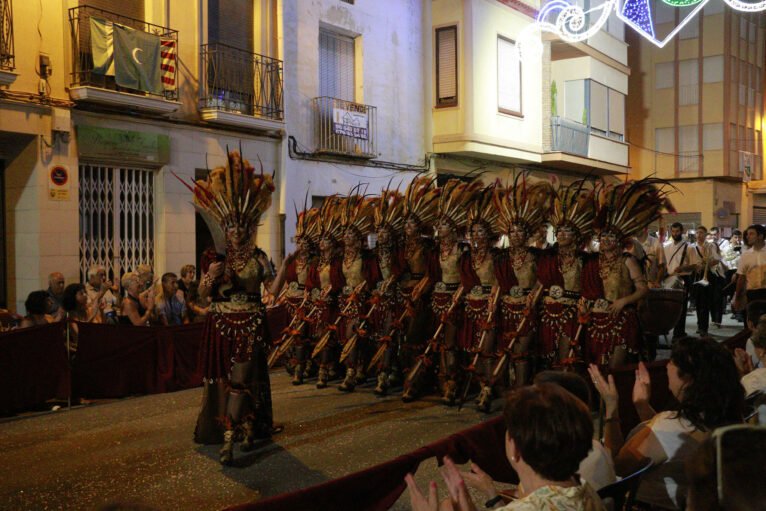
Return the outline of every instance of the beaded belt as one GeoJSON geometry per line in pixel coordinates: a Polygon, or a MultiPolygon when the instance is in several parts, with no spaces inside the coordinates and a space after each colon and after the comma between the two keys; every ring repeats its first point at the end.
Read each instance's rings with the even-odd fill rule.
{"type": "Polygon", "coordinates": [[[438,293],[453,292],[457,290],[460,284],[458,283],[451,283],[437,282],[434,287],[434,291],[438,293]]]}

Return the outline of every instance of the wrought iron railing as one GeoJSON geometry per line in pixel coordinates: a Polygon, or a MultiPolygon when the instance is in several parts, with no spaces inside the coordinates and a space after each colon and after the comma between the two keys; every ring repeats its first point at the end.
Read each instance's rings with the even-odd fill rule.
{"type": "Polygon", "coordinates": [[[283,101],[283,61],[218,43],[202,45],[201,52],[202,59],[200,86],[201,91],[200,108],[211,108],[248,115],[253,115],[275,120],[282,120],[284,112],[283,101]]]}
{"type": "Polygon", "coordinates": [[[365,158],[375,158],[377,154],[376,138],[377,134],[377,107],[359,104],[330,97],[319,97],[313,99],[313,105],[316,149],[316,153],[328,153],[365,158]]]}
{"type": "Polygon", "coordinates": [[[589,136],[588,127],[582,124],[567,119],[562,117],[555,116],[551,118],[552,138],[552,146],[551,150],[555,152],[562,152],[588,157],[588,152],[589,136]]]}
{"type": "Polygon", "coordinates": [[[14,44],[13,29],[13,13],[11,0],[0,0],[0,69],[10,71],[15,68],[14,44]]]}
{"type": "Polygon", "coordinates": [[[178,31],[141,20],[124,16],[108,11],[86,5],[68,9],[73,53],[71,86],[90,86],[142,95],[160,96],[170,100],[176,100],[178,96],[177,65],[178,49],[178,31]],[[162,42],[162,52],[166,53],[167,44],[172,46],[175,59],[172,66],[172,71],[161,70],[163,85],[163,92],[159,95],[148,92],[123,88],[116,84],[114,76],[94,72],[90,30],[90,20],[92,16],[106,21],[122,25],[158,36],[162,42]]]}

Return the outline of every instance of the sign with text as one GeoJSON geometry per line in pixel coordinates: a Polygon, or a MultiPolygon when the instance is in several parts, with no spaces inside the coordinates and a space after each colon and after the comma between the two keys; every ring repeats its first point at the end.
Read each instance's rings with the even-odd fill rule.
{"type": "Polygon", "coordinates": [[[170,141],[167,135],[145,132],[140,132],[80,125],[77,129],[78,151],[80,157],[88,160],[127,163],[151,164],[160,166],[170,162],[170,141]]]}
{"type": "Polygon", "coordinates": [[[368,110],[366,105],[359,105],[347,103],[343,107],[333,106],[333,134],[348,136],[354,138],[368,140],[368,110]]]}
{"type": "Polygon", "coordinates": [[[49,175],[49,197],[51,200],[64,201],[70,199],[70,178],[68,168],[62,165],[55,165],[50,168],[49,175]]]}

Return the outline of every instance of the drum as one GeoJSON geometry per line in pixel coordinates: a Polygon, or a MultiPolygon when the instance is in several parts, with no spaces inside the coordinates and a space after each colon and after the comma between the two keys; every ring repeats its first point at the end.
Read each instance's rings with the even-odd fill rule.
{"type": "Polygon", "coordinates": [[[686,300],[686,292],[682,289],[672,289],[654,288],[649,290],[644,300],[639,308],[639,319],[644,333],[651,335],[664,335],[674,328],[682,313],[684,301],[686,300]]]}

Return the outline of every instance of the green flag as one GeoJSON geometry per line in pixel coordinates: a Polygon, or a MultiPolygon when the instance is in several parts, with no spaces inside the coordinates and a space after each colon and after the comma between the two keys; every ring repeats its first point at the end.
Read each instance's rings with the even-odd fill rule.
{"type": "Polygon", "coordinates": [[[140,90],[160,95],[163,91],[160,68],[160,37],[155,35],[116,24],[114,24],[114,44],[115,78],[117,84],[123,87],[140,90]]]}
{"type": "Polygon", "coordinates": [[[90,17],[90,33],[91,49],[93,61],[93,73],[114,76],[114,64],[113,27],[113,23],[96,17],[90,17]]]}

